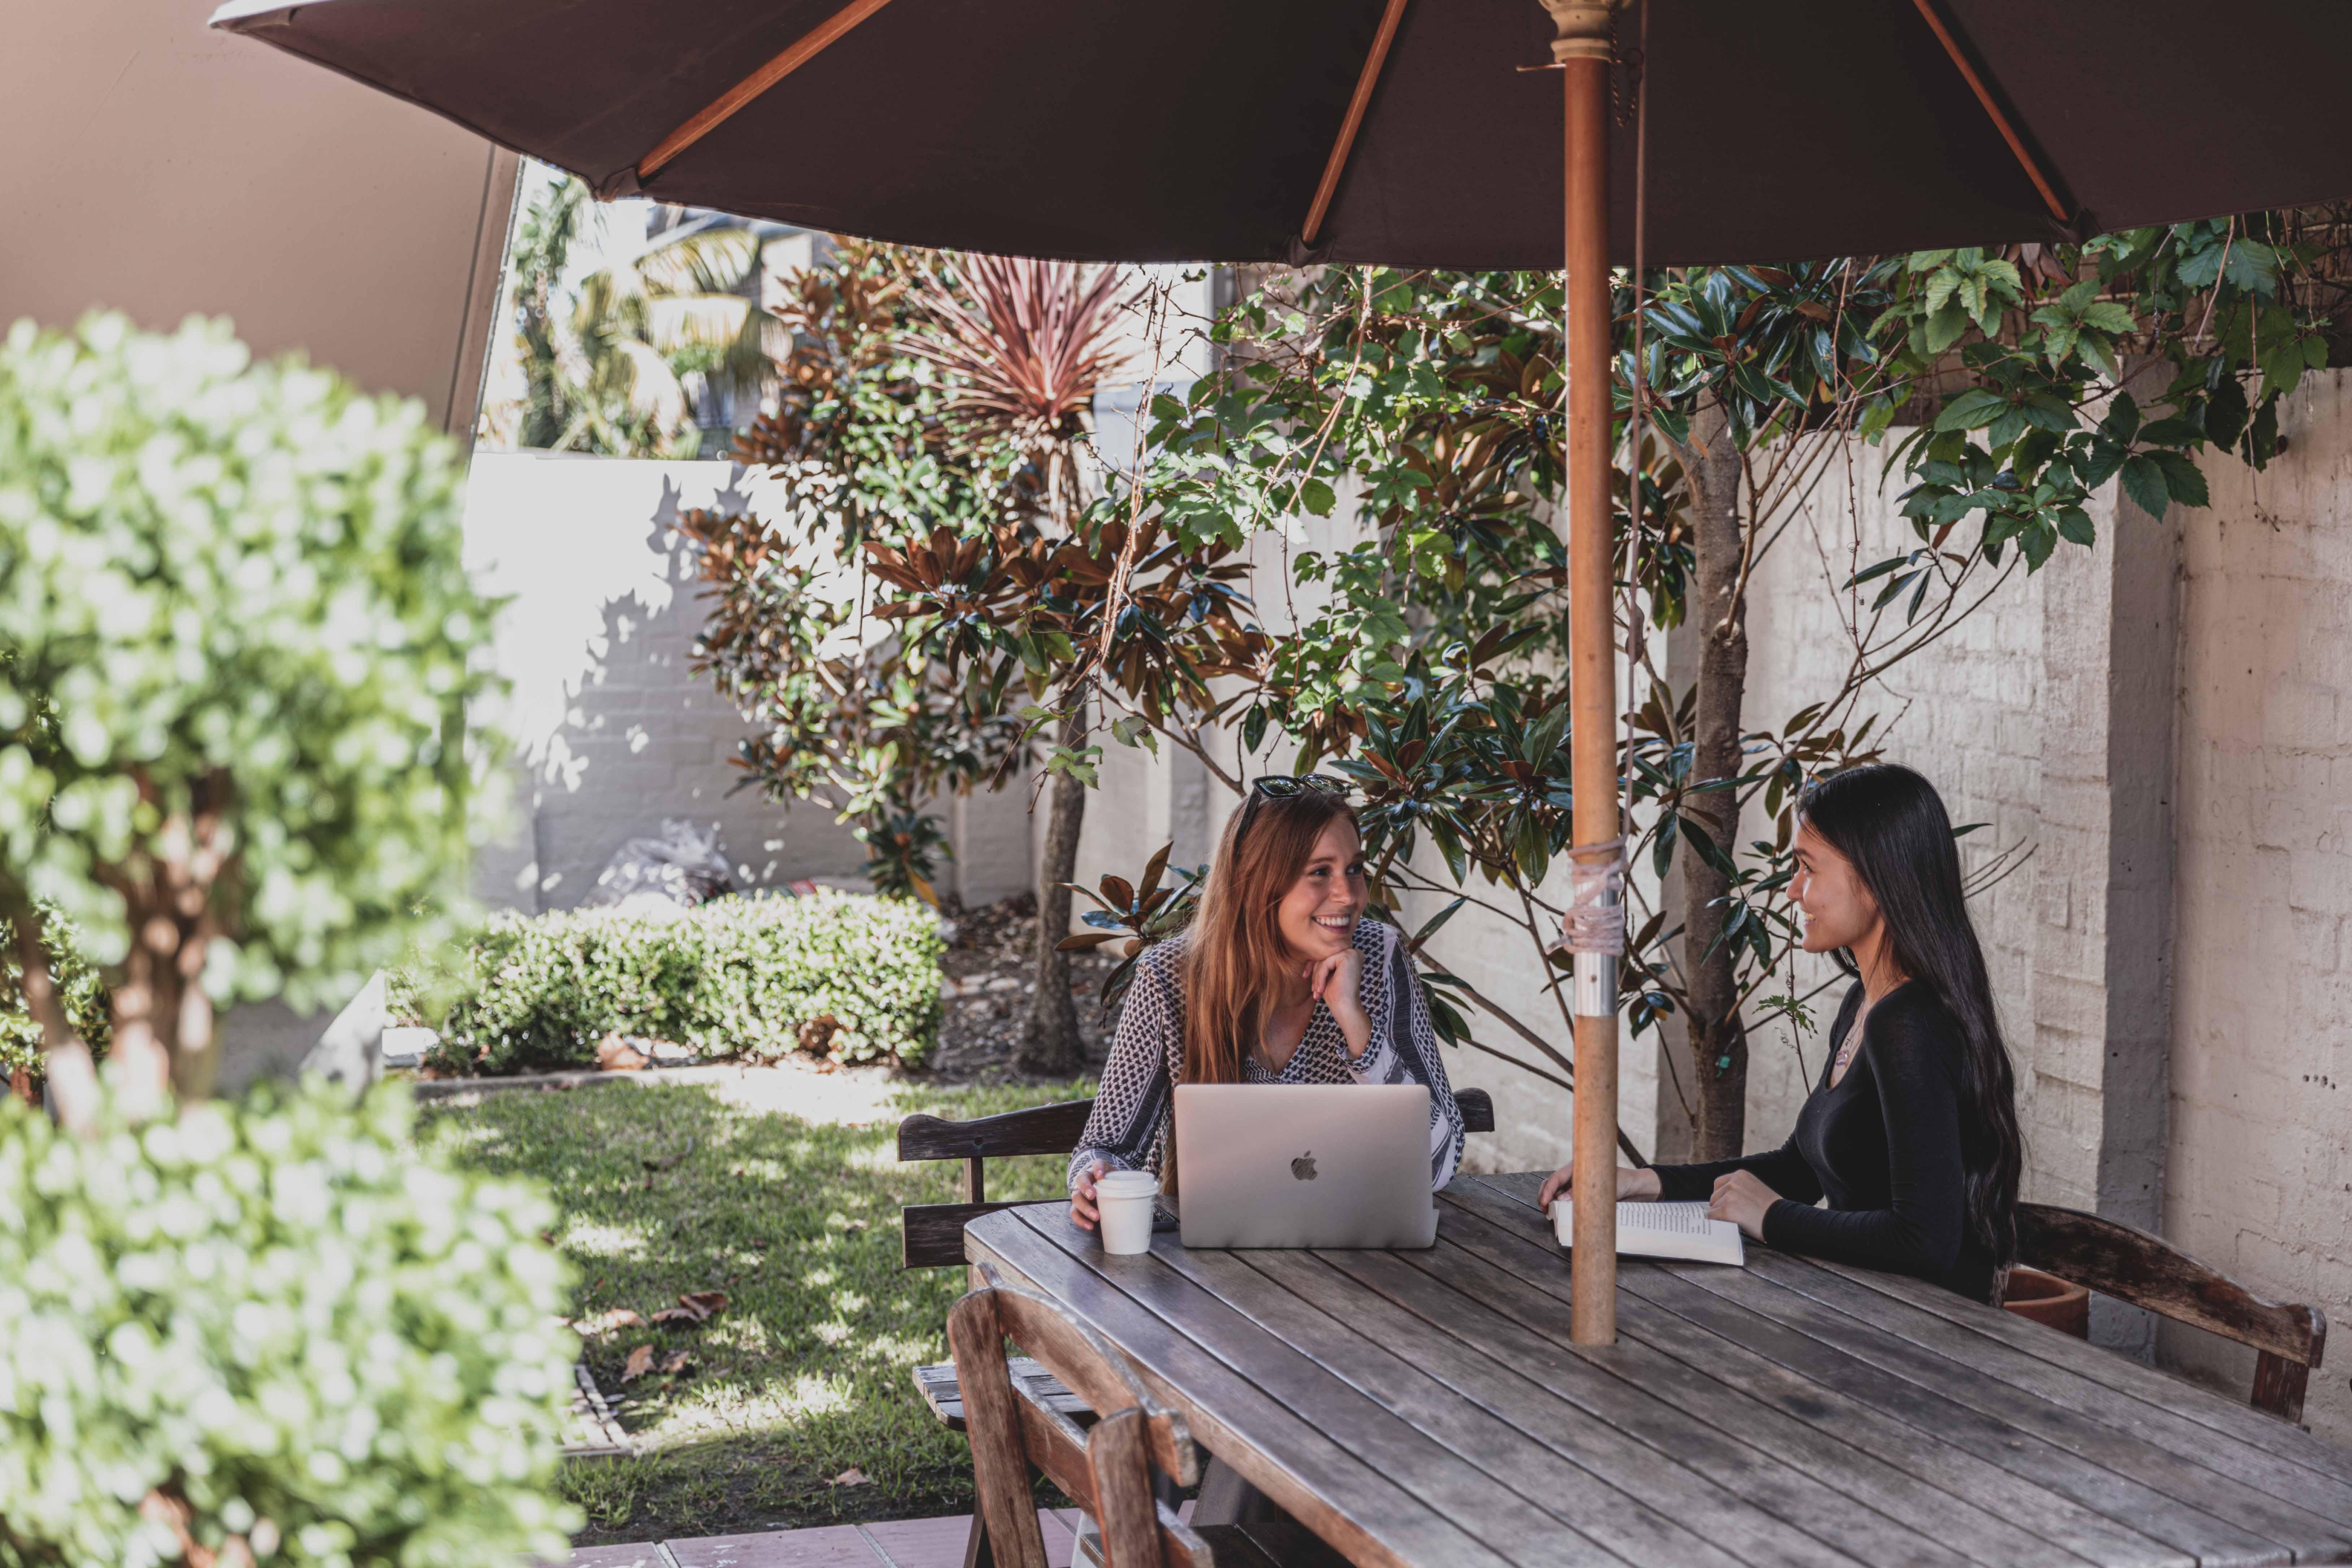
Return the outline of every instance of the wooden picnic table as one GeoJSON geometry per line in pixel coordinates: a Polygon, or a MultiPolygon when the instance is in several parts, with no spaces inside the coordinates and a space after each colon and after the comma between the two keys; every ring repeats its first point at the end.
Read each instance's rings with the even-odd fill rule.
{"type": "Polygon", "coordinates": [[[1439,1245],[1428,1251],[1189,1251],[1162,1233],[1148,1256],[1110,1258],[1056,1205],[1006,1209],[971,1222],[968,1258],[1057,1302],[1108,1337],[1218,1462],[1365,1568],[2043,1568],[2352,1563],[2352,1454],[2244,1405],[2106,1351],[1906,1278],[1818,1263],[1750,1245],[1746,1268],[1622,1260],[1616,1346],[1570,1347],[1568,1262],[1531,1200],[1539,1174],[1458,1178],[1442,1195],[1439,1245]]]}

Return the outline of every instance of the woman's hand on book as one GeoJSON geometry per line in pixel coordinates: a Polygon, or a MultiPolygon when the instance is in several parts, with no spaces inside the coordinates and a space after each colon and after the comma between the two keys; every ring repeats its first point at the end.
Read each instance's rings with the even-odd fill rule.
{"type": "MultiPolygon", "coordinates": [[[[1616,1170],[1616,1198],[1620,1201],[1653,1201],[1661,1197],[1662,1186],[1654,1170],[1620,1167],[1616,1170]]],[[[1563,1165],[1546,1179],[1538,1192],[1538,1206],[1548,1213],[1554,1198],[1570,1194],[1572,1185],[1572,1166],[1563,1165]]]]}
{"type": "Polygon", "coordinates": [[[1072,1189],[1070,1202],[1070,1218],[1074,1224],[1086,1230],[1095,1230],[1098,1216],[1096,1194],[1096,1182],[1110,1169],[1107,1163],[1098,1160],[1092,1163],[1088,1169],[1080,1174],[1072,1189]]]}
{"type": "Polygon", "coordinates": [[[1765,1215],[1780,1196],[1753,1173],[1740,1170],[1718,1178],[1714,1186],[1708,1210],[1709,1217],[1736,1224],[1748,1237],[1762,1243],[1765,1215]]]}

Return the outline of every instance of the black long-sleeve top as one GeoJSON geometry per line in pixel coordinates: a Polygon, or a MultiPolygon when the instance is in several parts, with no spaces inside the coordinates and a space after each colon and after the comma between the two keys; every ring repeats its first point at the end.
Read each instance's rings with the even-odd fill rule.
{"type": "Polygon", "coordinates": [[[1776,1249],[1922,1278],[1975,1300],[1990,1301],[1995,1271],[1990,1252],[1969,1236],[1965,1215],[1961,1076],[1964,1050],[1959,1023],[1927,985],[1909,981],[1887,992],[1869,1011],[1860,1046],[1844,1076],[1831,1085],[1835,1057],[1863,1001],[1864,987],[1853,985],[1832,1029],[1831,1056],[1787,1142],[1777,1150],[1734,1160],[1657,1167],[1664,1200],[1706,1200],[1717,1177],[1747,1170],[1781,1196],[1764,1216],[1764,1240],[1776,1249]]]}

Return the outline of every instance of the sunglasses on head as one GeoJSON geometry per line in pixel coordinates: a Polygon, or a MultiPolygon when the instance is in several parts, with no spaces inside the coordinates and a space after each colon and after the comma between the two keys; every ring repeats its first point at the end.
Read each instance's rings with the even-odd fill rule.
{"type": "Polygon", "coordinates": [[[1304,775],[1261,775],[1250,781],[1253,793],[1277,799],[1287,798],[1310,791],[1344,795],[1354,787],[1347,781],[1331,775],[1310,773],[1304,775]]]}
{"type": "Polygon", "coordinates": [[[1262,775],[1251,780],[1249,797],[1243,809],[1241,821],[1234,833],[1234,842],[1237,847],[1253,820],[1261,799],[1289,799],[1311,793],[1345,796],[1354,787],[1347,781],[1331,775],[1311,773],[1304,775],[1262,775]]]}

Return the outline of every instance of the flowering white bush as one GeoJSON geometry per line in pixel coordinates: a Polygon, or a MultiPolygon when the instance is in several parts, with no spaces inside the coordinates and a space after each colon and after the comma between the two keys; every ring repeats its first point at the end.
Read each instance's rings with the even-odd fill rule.
{"type": "Polygon", "coordinates": [[[413,1148],[407,1091],[386,1086],[354,1109],[331,1092],[260,1093],[241,1107],[210,1102],[141,1125],[104,1113],[96,1137],[74,1138],[13,1101],[0,1107],[0,1563],[146,1568],[146,1564],[474,1565],[509,1567],[527,1552],[560,1557],[576,1518],[551,1492],[577,1340],[555,1321],[565,1301],[565,1265],[540,1238],[553,1207],[530,1185],[473,1174],[413,1148]]]}

